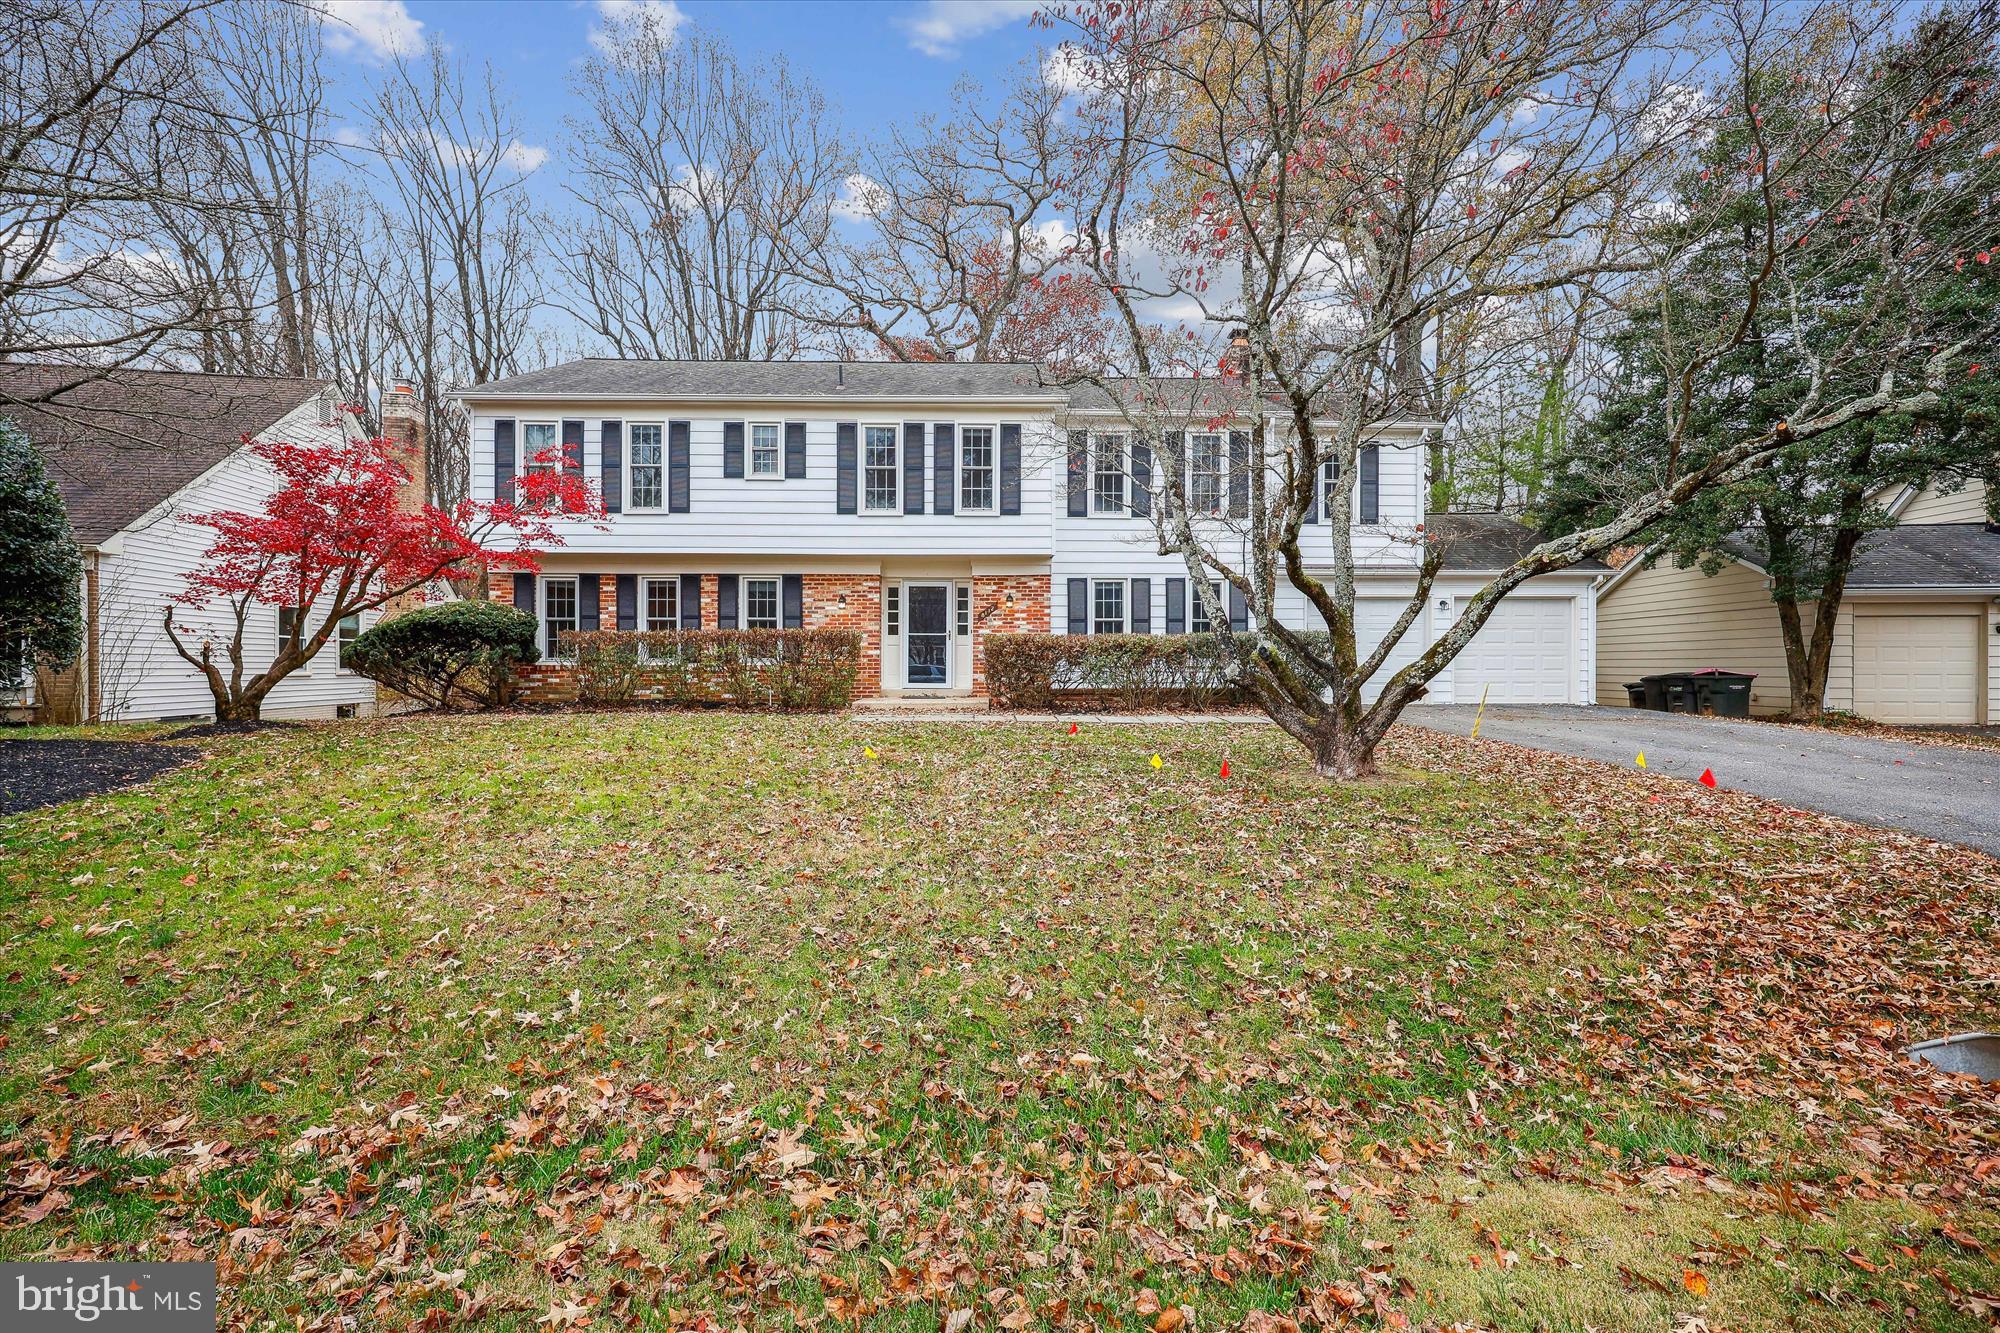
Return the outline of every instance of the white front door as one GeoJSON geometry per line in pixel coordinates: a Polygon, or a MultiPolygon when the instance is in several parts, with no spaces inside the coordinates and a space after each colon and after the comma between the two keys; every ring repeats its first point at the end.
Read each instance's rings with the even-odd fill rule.
{"type": "Polygon", "coordinates": [[[1491,703],[1570,703],[1577,670],[1573,627],[1573,598],[1505,598],[1453,663],[1452,699],[1458,704],[1477,704],[1483,696],[1491,703]]]}
{"type": "Polygon", "coordinates": [[[906,686],[918,688],[948,688],[951,683],[951,586],[945,583],[907,583],[903,584],[903,630],[906,686]]]}

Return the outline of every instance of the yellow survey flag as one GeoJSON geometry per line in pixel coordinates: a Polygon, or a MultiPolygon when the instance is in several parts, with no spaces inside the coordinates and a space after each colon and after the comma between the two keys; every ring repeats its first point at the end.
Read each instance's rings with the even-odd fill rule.
{"type": "Polygon", "coordinates": [[[1163,768],[1163,759],[1155,752],[1151,757],[1150,762],[1151,766],[1156,770],[1163,768]]]}
{"type": "Polygon", "coordinates": [[[866,758],[873,759],[878,757],[876,752],[869,746],[864,746],[864,755],[866,758]]]}
{"type": "Polygon", "coordinates": [[[1643,751],[1639,751],[1636,757],[1636,766],[1641,769],[1647,768],[1647,763],[1643,751]]]}

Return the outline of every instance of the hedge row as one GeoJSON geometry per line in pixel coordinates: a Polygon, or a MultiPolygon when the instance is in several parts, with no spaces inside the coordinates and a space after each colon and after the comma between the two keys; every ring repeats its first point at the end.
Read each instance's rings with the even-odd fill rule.
{"type": "Polygon", "coordinates": [[[1112,707],[1129,711],[1164,708],[1202,709],[1241,703],[1241,695],[1233,683],[1233,664],[1226,636],[1211,634],[1159,636],[1142,634],[1073,636],[1038,633],[996,633],[985,639],[986,673],[991,700],[996,707],[1041,710],[1057,707],[1112,707]]]}
{"type": "Polygon", "coordinates": [[[855,631],[816,629],[743,629],[737,630],[595,631],[562,634],[558,647],[573,662],[579,703],[618,704],[642,701],[670,704],[720,704],[779,711],[837,711],[852,701],[863,637],[855,631]]]}

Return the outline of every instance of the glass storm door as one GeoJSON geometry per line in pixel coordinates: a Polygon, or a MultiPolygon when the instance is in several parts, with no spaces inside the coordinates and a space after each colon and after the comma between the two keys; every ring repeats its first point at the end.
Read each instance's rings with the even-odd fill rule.
{"type": "Polygon", "coordinates": [[[904,587],[906,624],[904,629],[907,657],[906,683],[911,686],[946,686],[949,682],[949,662],[950,646],[947,586],[936,584],[909,584],[904,587]]]}

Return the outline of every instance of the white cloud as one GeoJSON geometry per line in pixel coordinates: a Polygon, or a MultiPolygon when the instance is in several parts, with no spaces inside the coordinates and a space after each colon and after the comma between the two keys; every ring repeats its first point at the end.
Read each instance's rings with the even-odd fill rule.
{"type": "Polygon", "coordinates": [[[503,164],[516,172],[524,175],[534,171],[546,162],[550,155],[548,150],[542,146],[524,144],[518,140],[513,140],[504,148],[501,158],[503,164]]]}
{"type": "Polygon", "coordinates": [[[322,27],[327,45],[340,54],[360,52],[377,59],[416,54],[423,48],[422,23],[409,13],[403,0],[315,0],[315,5],[322,17],[322,27]]]}
{"type": "Polygon", "coordinates": [[[645,34],[655,41],[665,44],[688,18],[674,0],[595,0],[595,7],[604,24],[591,29],[589,40],[599,51],[609,54],[615,49],[621,34],[645,34]]]}
{"type": "Polygon", "coordinates": [[[1099,62],[1072,43],[1062,43],[1045,54],[1041,67],[1042,80],[1051,89],[1065,96],[1072,96],[1090,91],[1100,85],[1099,62]]]}
{"type": "Polygon", "coordinates": [[[848,222],[862,223],[877,215],[888,203],[888,193],[879,183],[864,174],[856,173],[843,180],[841,193],[831,202],[830,209],[835,217],[848,222]]]}
{"type": "Polygon", "coordinates": [[[941,58],[954,56],[963,42],[1032,15],[1040,8],[1043,0],[927,0],[922,8],[899,22],[909,35],[910,45],[925,55],[941,58]]]}

